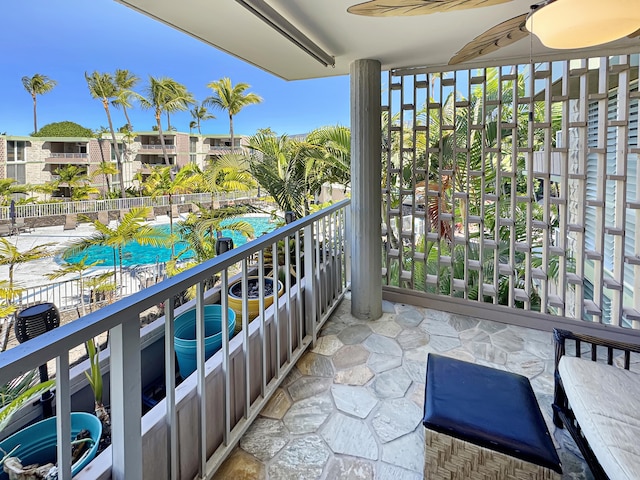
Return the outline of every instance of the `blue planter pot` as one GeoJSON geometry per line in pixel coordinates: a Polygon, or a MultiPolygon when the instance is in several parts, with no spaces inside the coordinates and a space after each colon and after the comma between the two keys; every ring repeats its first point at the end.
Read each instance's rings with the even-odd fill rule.
{"type": "MultiPolygon", "coordinates": [[[[20,447],[11,455],[19,458],[23,466],[37,463],[41,465],[49,463],[56,463],[57,454],[56,449],[57,444],[56,431],[56,417],[51,417],[20,430],[0,443],[0,447],[7,453],[20,444],[20,447]]],[[[71,412],[71,442],[81,430],[85,429],[89,431],[93,444],[87,456],[72,465],[72,475],[74,475],[87,465],[95,456],[97,452],[102,431],[102,424],[95,415],[83,412],[71,412]]],[[[0,471],[0,479],[4,480],[9,478],[5,471],[0,471]]]]}
{"type": "MultiPolygon", "coordinates": [[[[176,317],[174,325],[174,338],[175,350],[178,362],[180,373],[183,378],[187,377],[196,370],[196,309],[191,309],[176,317]]],[[[205,327],[205,357],[207,359],[220,349],[222,344],[222,307],[219,305],[208,305],[204,307],[205,327]]],[[[229,339],[233,336],[236,316],[234,311],[228,308],[229,339]]]]}

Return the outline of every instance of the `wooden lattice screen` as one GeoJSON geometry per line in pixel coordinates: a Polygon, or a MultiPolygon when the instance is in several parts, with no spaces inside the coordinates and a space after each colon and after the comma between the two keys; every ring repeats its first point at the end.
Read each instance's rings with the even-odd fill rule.
{"type": "Polygon", "coordinates": [[[640,206],[640,182],[638,132],[638,54],[622,56],[457,71],[437,72],[426,69],[391,70],[383,97],[383,282],[387,285],[575,318],[627,327],[640,328],[640,228],[637,223],[640,206]]]}

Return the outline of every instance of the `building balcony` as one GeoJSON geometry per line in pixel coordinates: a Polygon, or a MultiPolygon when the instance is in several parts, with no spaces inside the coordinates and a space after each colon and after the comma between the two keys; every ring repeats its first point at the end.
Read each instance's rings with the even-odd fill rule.
{"type": "Polygon", "coordinates": [[[45,163],[60,164],[89,164],[89,157],[87,153],[50,153],[45,159],[45,163]]]}
{"type": "MultiPolygon", "coordinates": [[[[348,200],[297,221],[147,289],[29,341],[30,348],[12,349],[0,355],[0,384],[53,359],[57,369],[56,407],[60,420],[58,428],[65,428],[70,409],[92,411],[91,393],[84,377],[87,361],[69,369],[68,352],[101,333],[109,331],[109,348],[100,355],[112,417],[112,445],[74,478],[82,480],[100,478],[190,478],[212,474],[219,478],[236,478],[238,465],[255,473],[255,478],[339,478],[342,472],[363,471],[366,478],[421,478],[424,444],[421,424],[426,355],[434,352],[524,374],[530,378],[546,420],[558,446],[569,478],[589,478],[568,434],[554,429],[551,420],[553,353],[551,333],[487,320],[493,306],[477,304],[468,316],[414,306],[409,301],[383,303],[384,315],[379,321],[362,321],[350,316],[349,272],[350,252],[346,234],[350,216],[348,200]],[[173,340],[173,319],[190,308],[203,312],[205,304],[222,303],[223,312],[229,301],[224,293],[235,277],[260,276],[273,269],[294,273],[283,278],[284,294],[250,323],[241,315],[244,327],[205,363],[203,338],[195,372],[177,383],[173,340]],[[162,303],[165,315],[139,330],[142,317],[162,303]],[[195,285],[195,298],[180,306],[175,301],[195,285]],[[150,390],[170,393],[142,403],[150,390]],[[278,243],[291,246],[288,252],[275,250],[278,243]],[[212,278],[218,281],[216,287],[204,290],[212,278]]],[[[13,430],[41,415],[37,403],[14,420],[13,430]]],[[[531,322],[539,329],[547,325],[531,322]]]]}
{"type": "Polygon", "coordinates": [[[567,431],[555,428],[552,419],[554,343],[551,333],[399,303],[384,302],[384,317],[374,322],[358,320],[350,314],[350,294],[347,295],[320,332],[316,345],[304,354],[213,478],[217,480],[241,477],[241,472],[250,472],[250,478],[355,478],[422,479],[424,464],[424,429],[422,425],[427,355],[433,353],[520,374],[529,378],[542,412],[563,464],[563,478],[587,479],[592,477],[567,431]]]}
{"type": "MultiPolygon", "coordinates": [[[[139,148],[138,153],[145,153],[149,152],[153,153],[157,153],[162,151],[162,145],[158,144],[142,144],[139,148]]],[[[166,150],[169,152],[175,152],[177,146],[168,144],[170,145],[165,145],[166,150]]]]}

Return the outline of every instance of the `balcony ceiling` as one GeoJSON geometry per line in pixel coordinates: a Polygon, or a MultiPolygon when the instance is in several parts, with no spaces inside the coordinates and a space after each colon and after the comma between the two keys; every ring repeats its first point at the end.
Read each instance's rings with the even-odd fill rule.
{"type": "MultiPolygon", "coordinates": [[[[495,25],[528,12],[533,0],[508,0],[496,5],[415,16],[365,16],[348,13],[346,9],[365,0],[267,0],[267,3],[335,59],[336,67],[325,67],[275,31],[234,0],[203,1],[199,0],[183,0],[177,4],[171,0],[115,0],[278,76],[288,80],[316,78],[347,74],[351,62],[357,59],[379,59],[384,70],[402,67],[421,66],[437,67],[445,65],[466,44],[495,25]]],[[[525,38],[460,66],[469,67],[481,64],[490,65],[512,62],[526,62],[529,58],[529,39],[525,38]]],[[[640,39],[625,38],[606,45],[585,50],[590,55],[640,48],[640,39]]],[[[538,40],[533,40],[534,57],[556,58],[579,57],[575,51],[546,50],[538,40]]],[[[419,5],[426,0],[415,0],[419,5]]],[[[392,0],[380,3],[396,3],[392,0]]]]}

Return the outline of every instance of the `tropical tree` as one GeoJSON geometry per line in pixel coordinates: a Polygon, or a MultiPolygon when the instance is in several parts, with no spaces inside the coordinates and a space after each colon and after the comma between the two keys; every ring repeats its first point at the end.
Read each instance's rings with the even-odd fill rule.
{"type": "Polygon", "coordinates": [[[44,275],[48,279],[53,280],[72,274],[78,275],[77,279],[80,295],[80,299],[82,311],[82,315],[86,315],[86,311],[84,299],[84,273],[91,268],[104,262],[103,259],[88,263],[88,254],[86,254],[78,262],[70,262],[64,259],[64,263],[55,270],[44,275]]]}
{"type": "Polygon", "coordinates": [[[0,201],[2,204],[6,204],[10,203],[13,194],[20,193],[27,193],[27,185],[18,185],[16,180],[12,178],[7,178],[5,179],[0,179],[0,201]]]}
{"type": "Polygon", "coordinates": [[[70,195],[73,199],[74,190],[79,187],[87,183],[89,180],[86,174],[86,170],[82,167],[72,164],[57,168],[54,172],[54,174],[58,175],[59,179],[54,182],[58,189],[61,185],[66,185],[70,191],[70,195]]]}
{"type": "Polygon", "coordinates": [[[201,181],[200,190],[211,193],[211,208],[213,208],[215,194],[223,192],[240,191],[245,191],[249,190],[255,186],[256,182],[251,173],[248,159],[244,155],[232,154],[225,154],[219,158],[209,161],[206,167],[201,174],[201,181]]]}
{"type": "MultiPolygon", "coordinates": [[[[198,215],[192,213],[183,221],[177,224],[180,237],[187,245],[183,250],[177,253],[176,258],[167,264],[168,275],[174,275],[216,256],[215,247],[216,239],[214,234],[224,229],[233,231],[243,235],[248,238],[253,238],[255,234],[252,225],[239,217],[243,215],[257,211],[252,205],[232,205],[216,209],[202,209],[198,215]],[[193,253],[192,257],[178,266],[177,261],[188,252],[193,253]]],[[[187,297],[192,298],[196,290],[192,287],[187,292],[187,297]]],[[[208,282],[208,286],[212,286],[212,282],[208,282]]]]}
{"type": "Polygon", "coordinates": [[[308,144],[318,147],[309,151],[314,152],[322,165],[316,165],[316,167],[321,167],[324,178],[327,182],[340,184],[346,187],[350,186],[350,167],[351,133],[349,127],[339,126],[329,126],[319,128],[313,131],[307,136],[306,141],[308,144]]]}
{"type": "Polygon", "coordinates": [[[310,212],[309,200],[312,195],[318,191],[327,178],[323,165],[324,158],[320,147],[311,144],[290,139],[285,135],[278,137],[271,132],[261,131],[249,139],[249,146],[254,152],[250,158],[250,171],[261,187],[265,189],[276,202],[282,211],[293,211],[299,219],[310,212]]]}
{"type": "Polygon", "coordinates": [[[233,117],[236,115],[245,107],[252,104],[257,104],[262,102],[262,98],[254,93],[244,93],[251,85],[244,83],[239,83],[233,86],[229,77],[225,77],[217,81],[210,82],[207,87],[213,90],[213,96],[208,97],[204,100],[203,105],[208,105],[227,111],[229,118],[229,122],[231,142],[231,151],[233,154],[235,146],[234,140],[233,117]]]}
{"type": "Polygon", "coordinates": [[[161,124],[161,117],[163,112],[171,112],[188,110],[189,106],[196,103],[192,95],[185,86],[170,78],[163,77],[157,78],[150,76],[148,85],[145,90],[146,96],[140,99],[141,105],[144,109],[153,109],[155,117],[165,163],[168,167],[170,165],[161,124]]]}
{"type": "Polygon", "coordinates": [[[133,131],[133,127],[130,120],[127,109],[132,107],[132,99],[140,99],[140,95],[136,93],[133,89],[139,82],[140,78],[125,69],[116,69],[114,76],[114,80],[117,89],[116,98],[110,102],[115,108],[122,108],[124,114],[127,122],[127,128],[129,132],[133,131]]]}
{"type": "Polygon", "coordinates": [[[85,76],[91,96],[95,99],[101,100],[104,109],[107,116],[108,123],[112,141],[112,147],[115,154],[120,183],[121,197],[124,198],[126,194],[125,191],[122,165],[122,161],[110,113],[109,106],[111,100],[118,97],[119,89],[113,77],[110,73],[100,73],[95,71],[89,76],[85,71],[85,76]]]}
{"type": "MultiPolygon", "coordinates": [[[[154,168],[144,184],[145,191],[153,197],[168,195],[169,207],[170,232],[173,237],[173,217],[172,213],[173,205],[173,196],[178,194],[190,193],[196,189],[199,178],[200,171],[196,164],[189,164],[183,168],[174,176],[172,171],[172,167],[165,167],[159,166],[154,168]]],[[[172,257],[174,256],[174,247],[172,243],[171,247],[172,257]]]]}
{"type": "MultiPolygon", "coordinates": [[[[170,236],[159,229],[147,224],[146,219],[149,213],[149,207],[136,207],[127,212],[116,226],[112,228],[96,220],[85,219],[92,224],[96,232],[91,236],[80,239],[70,244],[63,252],[62,257],[67,259],[95,245],[111,247],[116,253],[120,276],[120,284],[122,284],[122,272],[123,248],[129,243],[135,241],[142,245],[148,245],[153,247],[168,246],[171,242],[170,236]]],[[[113,267],[115,273],[116,265],[113,267]]]]}
{"type": "Polygon", "coordinates": [[[202,105],[196,105],[190,111],[192,118],[193,118],[199,134],[201,134],[201,122],[211,119],[215,119],[216,117],[208,112],[206,106],[202,105]]]}
{"type": "MultiPolygon", "coordinates": [[[[112,162],[102,161],[96,166],[96,169],[92,172],[91,176],[92,180],[101,175],[104,177],[107,187],[107,193],[111,193],[111,189],[110,178],[111,176],[119,173],[117,168],[112,162]]],[[[106,198],[106,194],[103,196],[106,198]]]]}
{"type": "Polygon", "coordinates": [[[36,73],[32,77],[26,76],[22,76],[22,82],[25,89],[31,96],[33,100],[34,133],[38,131],[37,124],[37,95],[42,95],[48,93],[56,86],[57,82],[44,75],[36,73]]]}
{"type": "MultiPolygon", "coordinates": [[[[13,244],[8,240],[4,238],[0,238],[0,265],[8,266],[8,275],[7,282],[2,288],[4,291],[3,297],[8,305],[13,304],[13,298],[19,293],[20,289],[16,287],[14,279],[15,270],[18,265],[47,257],[53,255],[53,251],[47,249],[54,243],[47,243],[22,251],[21,251],[13,244]]],[[[2,343],[0,351],[5,351],[9,332],[12,326],[13,318],[11,317],[9,322],[5,322],[5,326],[2,343]]],[[[5,306],[8,310],[12,310],[12,307],[5,306]]]]}
{"type": "Polygon", "coordinates": [[[53,193],[55,193],[58,188],[57,182],[53,181],[45,184],[35,185],[31,186],[33,192],[39,193],[49,197],[50,198],[53,193]]]}

